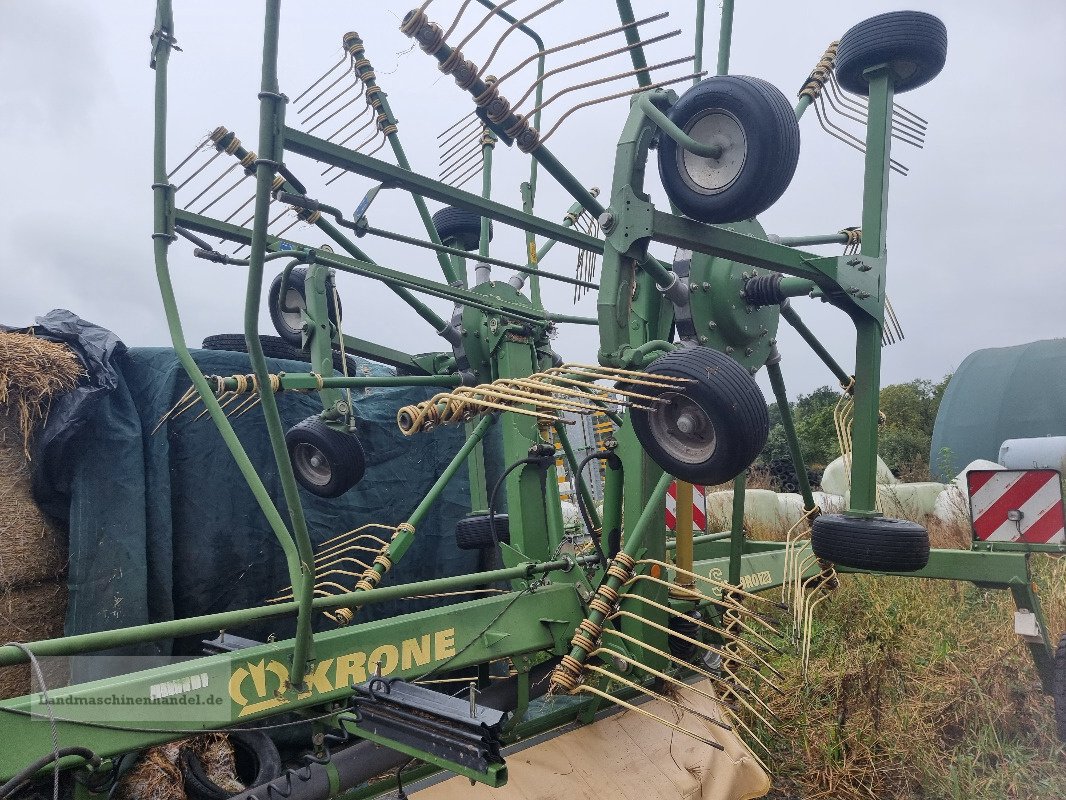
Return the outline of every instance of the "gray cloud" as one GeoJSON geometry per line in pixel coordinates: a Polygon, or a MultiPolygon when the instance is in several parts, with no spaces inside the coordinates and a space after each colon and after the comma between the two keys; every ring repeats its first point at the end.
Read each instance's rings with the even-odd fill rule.
{"type": "MultiPolygon", "coordinates": [[[[950,41],[948,65],[938,80],[900,100],[932,122],[924,151],[896,148],[912,175],[893,181],[889,220],[889,291],[908,338],[885,351],[885,381],[941,376],[974,349],[1060,335],[1066,278],[1054,246],[1063,237],[1066,173],[1058,139],[1066,124],[1065,8],[1059,2],[1029,2],[1006,14],[998,2],[920,4],[946,20],[950,41]]],[[[131,346],[168,343],[151,257],[152,72],[146,67],[153,9],[145,0],[84,4],[10,1],[0,4],[0,148],[7,158],[0,242],[5,289],[0,295],[0,321],[17,325],[61,305],[116,330],[131,346]]],[[[341,33],[358,29],[400,119],[402,139],[415,168],[432,175],[437,165],[436,135],[469,110],[469,100],[397,31],[397,21],[411,3],[286,2],[280,60],[283,90],[292,96],[338,58],[341,33]]],[[[222,123],[255,147],[262,4],[251,0],[211,3],[177,2],[176,32],[184,51],[173,55],[169,137],[173,165],[210,130],[222,123]]],[[[741,2],[737,6],[732,71],[764,77],[792,95],[829,41],[859,18],[895,7],[888,2],[741,2]]],[[[801,165],[789,193],[761,219],[768,231],[783,234],[820,233],[858,223],[862,158],[804,118],[801,165]]],[[[240,327],[244,271],[197,261],[183,242],[173,247],[172,267],[190,341],[240,327]]],[[[347,331],[419,353],[441,347],[432,332],[379,285],[344,276],[347,331]]],[[[553,138],[550,145],[583,181],[609,191],[614,147],[627,108],[622,101],[578,111],[553,138]]],[[[555,43],[611,24],[615,13],[610,0],[568,1],[537,20],[545,39],[555,43]]],[[[832,378],[795,337],[784,331],[781,340],[790,391],[806,392],[832,378]]],[[[812,301],[798,308],[850,369],[853,335],[845,316],[812,301]]],[[[350,212],[370,184],[352,175],[322,189],[316,166],[293,156],[291,163],[319,197],[350,212]]],[[[427,276],[440,275],[433,255],[369,237],[359,243],[383,264],[427,276]]],[[[409,197],[394,191],[380,196],[371,215],[373,224],[417,236],[422,229],[409,197]]],[[[516,204],[529,161],[500,145],[496,153],[493,199],[516,204]]],[[[691,2],[635,0],[638,16],[668,9],[672,17],[658,27],[693,29],[691,2]]],[[[573,361],[595,358],[595,328],[567,328],[557,345],[573,361]]],[[[559,220],[572,200],[541,172],[538,213],[559,220]]],[[[589,295],[573,309],[570,287],[545,286],[545,302],[561,312],[595,315],[595,296],[589,295]]],[[[523,235],[497,227],[494,255],[522,259],[523,235]]],[[[530,53],[529,41],[512,35],[492,66],[499,71],[530,53]]],[[[559,246],[543,266],[563,273],[574,270],[574,250],[559,246]]],[[[591,96],[586,93],[561,98],[545,112],[546,129],[570,103],[591,96]]],[[[710,2],[706,62],[713,66],[718,20],[710,2]]],[[[657,60],[678,57],[690,38],[654,50],[657,60]]],[[[430,9],[442,20],[454,13],[458,0],[436,0],[430,9]]],[[[628,68],[617,59],[574,80],[628,68]]],[[[657,203],[665,202],[652,164],[648,180],[657,203]]],[[[478,39],[467,50],[482,59],[492,42],[478,39]]],[[[318,245],[318,234],[297,228],[290,235],[318,245]]],[[[556,78],[548,95],[566,85],[556,78]]]]}

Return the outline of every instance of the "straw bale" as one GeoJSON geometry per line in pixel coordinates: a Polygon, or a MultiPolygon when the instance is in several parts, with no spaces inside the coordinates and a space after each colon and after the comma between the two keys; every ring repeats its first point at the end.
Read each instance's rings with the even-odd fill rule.
{"type": "MultiPolygon", "coordinates": [[[[0,592],[0,642],[29,642],[62,636],[67,602],[67,589],[64,581],[55,581],[0,592]]],[[[26,695],[31,689],[29,665],[24,664],[10,667],[0,667],[0,699],[26,695]]]]}
{"type": "Polygon", "coordinates": [[[184,740],[149,748],[141,757],[133,768],[123,776],[115,788],[114,797],[118,800],[187,800],[180,768],[178,763],[184,740]]]}
{"type": "Polygon", "coordinates": [[[182,773],[181,752],[188,750],[193,752],[204,767],[204,774],[219,787],[234,794],[244,791],[246,787],[237,779],[234,748],[226,734],[213,733],[150,748],[144,752],[136,765],[120,779],[114,793],[115,800],[187,800],[182,773]]]}
{"type": "Polygon", "coordinates": [[[31,492],[30,466],[25,456],[23,441],[16,415],[0,411],[0,592],[54,580],[62,575],[66,566],[66,537],[52,521],[44,515],[33,500],[31,492]]]}
{"type": "Polygon", "coordinates": [[[56,395],[74,389],[85,370],[75,354],[64,345],[39,338],[30,334],[0,332],[0,407],[15,414],[23,439],[23,450],[28,460],[30,456],[29,444],[34,427],[46,417],[51,401],[56,395]]]}

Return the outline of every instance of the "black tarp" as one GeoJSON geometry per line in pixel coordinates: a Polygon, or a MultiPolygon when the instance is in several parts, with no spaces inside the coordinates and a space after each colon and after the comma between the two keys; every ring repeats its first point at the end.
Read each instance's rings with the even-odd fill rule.
{"type": "MultiPolygon", "coordinates": [[[[54,407],[42,440],[50,443],[36,460],[47,509],[67,523],[70,541],[68,635],[143,624],[259,605],[289,584],[283,552],[212,421],[196,407],[151,433],[159,420],[191,384],[170,348],[126,348],[113,335],[66,312],[53,312],[33,326],[36,334],[63,340],[80,353],[91,373],[85,387],[54,407]]],[[[427,398],[438,389],[374,389],[352,393],[368,463],[365,479],[342,497],[328,501],[300,491],[314,545],[368,523],[399,524],[415,507],[464,441],[462,428],[445,428],[412,437],[402,436],[395,423],[396,408],[427,398]]],[[[459,471],[418,531],[416,543],[382,585],[461,574],[477,570],[477,554],[455,548],[454,523],[470,509],[467,470],[459,471]]],[[[234,428],[285,519],[289,520],[260,407],[233,419],[234,428]]],[[[192,355],[206,375],[231,375],[251,372],[247,354],[196,349],[192,355]]],[[[286,428],[322,409],[315,393],[281,392],[277,401],[286,428]]],[[[258,640],[292,635],[293,620],[280,619],[234,632],[258,640]]],[[[368,620],[424,608],[430,601],[399,601],[363,608],[359,618],[368,620]]],[[[127,651],[150,655],[195,653],[199,636],[187,641],[143,646],[127,651]]],[[[305,372],[306,363],[268,359],[271,371],[305,372]]],[[[359,359],[358,374],[390,374],[390,368],[359,359]]],[[[351,586],[356,578],[334,575],[342,585],[351,586]]]]}

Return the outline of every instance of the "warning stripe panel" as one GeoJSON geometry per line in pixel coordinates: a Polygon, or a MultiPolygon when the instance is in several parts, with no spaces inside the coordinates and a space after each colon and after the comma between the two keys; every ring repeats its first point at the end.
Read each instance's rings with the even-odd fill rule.
{"type": "Polygon", "coordinates": [[[994,541],[1008,541],[1025,540],[1029,528],[1060,500],[1060,492],[1056,481],[1044,485],[1019,506],[1010,508],[998,518],[989,517],[981,526],[982,533],[989,533],[983,538],[994,541]],[[1013,510],[1020,514],[1018,521],[1011,520],[1008,513],[1013,510]]]}
{"type": "MultiPolygon", "coordinates": [[[[992,532],[1007,520],[1007,514],[1011,510],[1020,508],[1055,477],[1044,471],[1029,471],[1003,489],[992,503],[985,509],[976,504],[973,510],[975,530],[992,532]]],[[[994,480],[993,485],[1000,481],[994,480]]]]}
{"type": "Polygon", "coordinates": [[[1026,529],[1020,540],[1027,543],[1040,544],[1054,543],[1053,539],[1059,542],[1066,542],[1066,530],[1064,530],[1064,515],[1063,502],[1059,500],[1035,522],[1026,529]]]}
{"type": "Polygon", "coordinates": [[[1066,543],[1066,520],[1064,520],[1060,474],[1054,470],[974,470],[967,475],[974,539],[985,541],[1018,542],[1035,544],[1066,543]]]}
{"type": "MultiPolygon", "coordinates": [[[[707,525],[706,502],[706,490],[704,486],[693,484],[692,503],[692,515],[694,532],[701,532],[706,530],[707,525]]],[[[665,519],[667,527],[671,529],[676,529],[676,501],[677,485],[676,481],[670,484],[665,500],[665,519]]]]}
{"type": "Polygon", "coordinates": [[[971,497],[975,496],[978,492],[987,482],[993,478],[996,472],[991,470],[983,471],[979,471],[973,470],[967,474],[969,493],[971,497]]]}

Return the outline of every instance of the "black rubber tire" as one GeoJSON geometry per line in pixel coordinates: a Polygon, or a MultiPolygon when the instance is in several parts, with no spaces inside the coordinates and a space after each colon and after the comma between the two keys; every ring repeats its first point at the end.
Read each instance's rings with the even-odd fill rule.
{"type": "Polygon", "coordinates": [[[1054,667],[1053,696],[1057,733],[1060,741],[1066,742],[1066,632],[1060,636],[1055,656],[1054,667]]]}
{"type": "Polygon", "coordinates": [[[366,461],[362,446],[356,437],[331,427],[318,416],[312,416],[295,425],[286,432],[285,439],[296,477],[301,486],[314,495],[327,498],[335,498],[345,493],[360,481],[365,473],[366,461]],[[325,470],[316,475],[312,469],[323,466],[325,470]],[[325,464],[313,463],[312,459],[317,459],[325,464]]]}
{"type": "MultiPolygon", "coordinates": [[[[292,346],[279,337],[269,336],[260,336],[260,342],[266,357],[298,361],[306,363],[310,363],[310,353],[292,346]]],[[[209,350],[247,353],[247,342],[244,334],[217,334],[205,338],[202,343],[202,349],[209,350]]],[[[340,351],[333,350],[333,368],[338,373],[343,374],[343,363],[340,351]]],[[[349,355],[347,359],[349,376],[357,374],[358,362],[355,358],[349,355]]]]}
{"type": "MultiPolygon", "coordinates": [[[[268,292],[268,309],[272,323],[281,338],[286,342],[296,348],[302,348],[302,325],[298,325],[293,321],[287,321],[280,311],[278,302],[283,272],[274,278],[268,292]]],[[[289,274],[288,288],[298,294],[300,302],[304,302],[305,292],[304,286],[308,267],[295,267],[289,274]]],[[[335,304],[332,288],[332,279],[327,279],[327,312],[330,321],[336,326],[338,318],[338,311],[343,311],[338,296],[335,304]]]]}
{"type": "Polygon", "coordinates": [[[928,13],[916,11],[899,11],[882,14],[866,19],[849,29],[840,39],[835,62],[836,79],[843,88],[858,95],[868,95],[869,86],[862,72],[879,64],[890,63],[894,77],[894,91],[898,94],[914,89],[930,81],[938,75],[945,64],[948,44],[946,27],[940,19],[928,13]]]}
{"type": "Polygon", "coordinates": [[[812,524],[812,548],[816,556],[842,566],[863,570],[890,572],[911,572],[923,569],[928,563],[930,549],[928,532],[922,525],[906,520],[879,517],[868,519],[837,514],[824,514],[817,517],[812,524]]]}
{"type": "MultiPolygon", "coordinates": [[[[227,734],[235,753],[237,778],[249,788],[260,786],[278,778],[281,773],[281,759],[276,746],[266,734],[255,731],[233,731],[227,734]]],[[[216,784],[207,777],[202,762],[194,753],[187,749],[182,751],[181,761],[185,791],[190,800],[224,800],[234,795],[216,784]]]]}
{"type": "MultiPolygon", "coordinates": [[[[646,371],[652,375],[666,375],[690,379],[692,383],[679,385],[678,391],[655,389],[654,394],[672,396],[671,402],[662,404],[655,411],[631,410],[631,419],[637,437],[650,458],[664,470],[681,480],[700,485],[715,485],[731,480],[750,465],[764,448],[769,431],[768,409],[761,391],[748,371],[726,354],[706,347],[687,347],[672,351],[655,360],[646,371]],[[698,453],[688,457],[670,450],[671,442],[682,442],[676,437],[663,445],[659,438],[670,425],[668,413],[679,401],[692,403],[700,409],[716,441],[704,458],[698,453]]],[[[643,393],[652,393],[647,386],[633,387],[643,393]]]]}
{"type": "MultiPolygon", "coordinates": [[[[450,206],[437,211],[432,217],[433,223],[442,242],[447,245],[449,240],[453,240],[457,248],[469,251],[477,250],[480,246],[481,226],[481,216],[465,209],[450,206]]],[[[489,240],[492,241],[493,229],[491,219],[489,225],[489,240]]]]}
{"type": "MultiPolygon", "coordinates": [[[[455,533],[457,547],[461,550],[479,550],[493,547],[494,543],[488,514],[484,515],[471,515],[460,519],[456,525],[455,533]]],[[[509,519],[506,513],[494,514],[494,519],[497,542],[509,544],[510,540],[509,531],[509,519]]]]}
{"type": "Polygon", "coordinates": [[[747,146],[743,162],[736,176],[725,186],[713,191],[701,189],[689,179],[681,163],[685,153],[674,140],[664,134],[659,135],[658,161],[661,180],[669,198],[686,216],[707,223],[729,223],[754,217],[774,204],[789,186],[797,167],[800,148],[800,131],[793,107],[777,87],[758,78],[734,75],[709,77],[684,93],[669,112],[670,119],[685,132],[705,117],[717,111],[730,115],[743,131],[747,146]]]}

